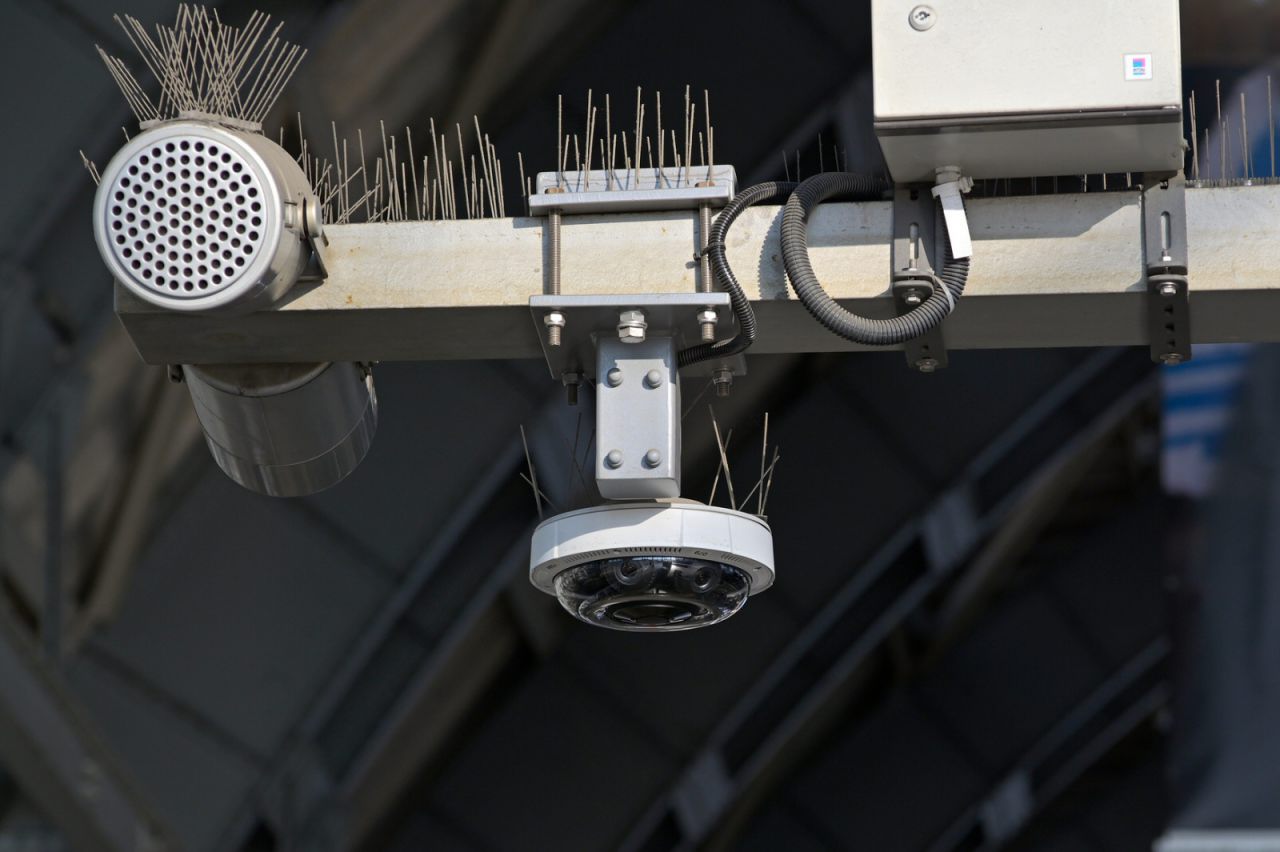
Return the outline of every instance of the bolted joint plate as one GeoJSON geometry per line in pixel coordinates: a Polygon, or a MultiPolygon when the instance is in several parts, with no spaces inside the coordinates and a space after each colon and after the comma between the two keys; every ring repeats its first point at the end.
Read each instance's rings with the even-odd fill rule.
{"type": "Polygon", "coordinates": [[[678,497],[680,492],[680,457],[681,447],[679,379],[676,367],[676,346],[672,337],[650,335],[643,343],[625,343],[615,338],[602,337],[597,345],[596,379],[596,480],[601,496],[607,499],[645,499],[678,497]]]}
{"type": "MultiPolygon", "coordinates": [[[[711,293],[674,293],[631,296],[623,295],[535,295],[530,298],[531,317],[552,378],[558,380],[567,373],[581,375],[589,379],[596,378],[596,341],[618,340],[619,316],[624,312],[638,310],[644,314],[646,337],[662,336],[671,337],[677,350],[702,342],[698,315],[709,307],[717,311],[721,318],[718,328],[722,336],[727,338],[737,331],[727,292],[711,293]],[[562,315],[561,346],[548,346],[545,317],[554,312],[562,315]]],[[[708,361],[690,368],[690,375],[710,375],[713,368],[724,365],[740,376],[746,372],[741,356],[720,361],[708,361]]]]}

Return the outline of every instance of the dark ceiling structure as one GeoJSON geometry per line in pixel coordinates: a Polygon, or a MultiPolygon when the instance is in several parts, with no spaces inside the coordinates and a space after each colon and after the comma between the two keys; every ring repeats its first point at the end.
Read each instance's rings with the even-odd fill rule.
{"type": "MultiPolygon", "coordinates": [[[[528,536],[538,517],[522,471],[521,425],[550,494],[571,474],[566,456],[582,417],[535,362],[383,364],[377,374],[383,422],[366,463],[336,489],[299,501],[275,501],[236,488],[208,458],[185,391],[139,361],[111,312],[112,289],[89,235],[90,184],[76,149],[102,164],[119,145],[127,113],[91,46],[122,50],[108,7],[84,0],[4,2],[5,112],[33,132],[6,132],[0,259],[0,586],[13,673],[76,722],[52,731],[23,716],[21,695],[1,699],[0,837],[37,838],[49,849],[111,848],[103,814],[145,821],[175,848],[194,850],[816,849],[1135,849],[1150,844],[1170,820],[1161,780],[1168,725],[1170,638],[1165,593],[1155,374],[1144,351],[959,352],[939,375],[908,372],[899,353],[755,358],[715,417],[736,429],[730,459],[749,488],[765,413],[782,455],[768,512],[777,543],[778,583],[723,626],[655,637],[613,634],[577,624],[527,584],[528,536]],[[42,759],[41,729],[76,760],[42,759]]],[[[839,150],[853,171],[882,169],[871,125],[867,2],[744,0],[729,7],[658,0],[349,0],[263,4],[310,53],[275,117],[323,140],[331,131],[485,119],[504,158],[544,167],[554,158],[556,94],[578,121],[586,92],[711,90],[719,157],[748,181],[781,177],[782,154],[816,172],[821,150],[839,150]]],[[[704,499],[717,469],[705,388],[687,388],[685,471],[690,495],[704,499]]],[[[123,11],[148,21],[171,16],[169,0],[133,0],[123,11]]],[[[231,0],[218,8],[231,21],[253,7],[231,0]]]]}

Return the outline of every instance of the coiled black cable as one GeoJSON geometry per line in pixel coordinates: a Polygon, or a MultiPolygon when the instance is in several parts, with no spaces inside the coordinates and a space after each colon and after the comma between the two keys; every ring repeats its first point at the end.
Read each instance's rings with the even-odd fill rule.
{"type": "Polygon", "coordinates": [[[792,194],[785,207],[781,235],[784,266],[797,296],[816,320],[836,335],[862,345],[885,346],[903,343],[934,329],[948,316],[963,293],[970,268],[970,258],[954,259],[944,228],[945,260],[932,296],[905,315],[886,319],[872,319],[855,314],[838,305],[823,289],[812,269],[807,250],[807,226],[809,217],[819,204],[837,195],[863,200],[879,197],[890,186],[885,180],[844,173],[823,173],[804,180],[792,194]]]}
{"type": "Polygon", "coordinates": [[[708,255],[713,273],[721,288],[729,294],[732,308],[739,326],[738,333],[733,337],[711,343],[703,343],[681,350],[678,354],[678,364],[681,368],[707,360],[739,354],[751,346],[756,336],[756,322],[750,301],[740,286],[727,261],[725,243],[729,229],[742,212],[752,205],[784,201],[800,184],[791,182],[764,182],[738,192],[714,220],[703,249],[708,255]]]}

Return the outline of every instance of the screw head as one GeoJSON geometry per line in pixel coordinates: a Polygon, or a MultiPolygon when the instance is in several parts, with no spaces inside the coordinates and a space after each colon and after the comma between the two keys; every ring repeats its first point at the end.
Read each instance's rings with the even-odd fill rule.
{"type": "Polygon", "coordinates": [[[662,454],[656,449],[651,449],[644,455],[644,465],[649,468],[656,468],[662,463],[662,454]]]}
{"type": "Polygon", "coordinates": [[[918,306],[922,303],[922,299],[919,293],[915,292],[911,292],[906,295],[903,300],[905,305],[912,307],[918,306]]]}
{"type": "Polygon", "coordinates": [[[621,385],[623,381],[623,374],[619,367],[614,367],[609,370],[606,375],[606,382],[611,387],[617,387],[621,385]]]}
{"type": "Polygon", "coordinates": [[[1159,290],[1160,294],[1165,297],[1172,297],[1177,295],[1178,289],[1174,283],[1170,282],[1161,285],[1159,290]]]}
{"type": "Polygon", "coordinates": [[[923,4],[917,6],[912,9],[909,15],[909,22],[912,28],[921,32],[929,30],[935,25],[937,18],[937,14],[931,6],[923,4]]]}
{"type": "Polygon", "coordinates": [[[930,358],[925,358],[915,361],[915,367],[922,373],[932,373],[937,369],[938,363],[936,359],[930,358]]]}
{"type": "Polygon", "coordinates": [[[1182,363],[1183,359],[1181,355],[1177,353],[1169,353],[1161,356],[1161,362],[1166,365],[1170,366],[1174,366],[1182,363]]]}
{"type": "Polygon", "coordinates": [[[656,369],[649,370],[645,377],[645,384],[650,388],[657,388],[661,386],[663,382],[663,377],[660,371],[656,369]]]}
{"type": "Polygon", "coordinates": [[[606,454],[604,461],[606,466],[612,469],[617,469],[622,465],[623,457],[621,451],[617,449],[613,449],[606,454]]]}

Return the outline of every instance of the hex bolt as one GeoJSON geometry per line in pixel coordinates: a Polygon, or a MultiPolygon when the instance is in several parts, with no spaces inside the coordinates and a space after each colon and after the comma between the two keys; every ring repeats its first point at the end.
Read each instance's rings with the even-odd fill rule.
{"type": "Polygon", "coordinates": [[[612,469],[620,468],[623,462],[623,456],[620,450],[614,449],[606,454],[604,461],[606,466],[612,469]]]}
{"type": "Polygon", "coordinates": [[[1174,366],[1182,363],[1183,359],[1181,355],[1177,353],[1169,353],[1161,356],[1162,363],[1169,366],[1174,366]]]}
{"type": "Polygon", "coordinates": [[[938,360],[931,358],[923,358],[915,361],[915,367],[922,373],[931,373],[935,372],[938,366],[938,360]]]}
{"type": "Polygon", "coordinates": [[[607,384],[611,387],[619,387],[623,382],[623,374],[620,368],[614,367],[609,370],[606,375],[607,384]]]}
{"type": "Polygon", "coordinates": [[[647,325],[644,312],[636,310],[620,312],[617,329],[620,341],[629,344],[645,342],[647,325]]]}
{"type": "MultiPolygon", "coordinates": [[[[698,234],[700,246],[698,257],[698,292],[709,293],[714,289],[709,255],[706,250],[706,245],[710,235],[711,223],[711,208],[709,204],[704,203],[699,205],[698,214],[698,234]]],[[[698,315],[701,340],[705,342],[714,342],[717,318],[715,312],[709,308],[698,315]]],[[[698,186],[713,186],[714,182],[699,182],[698,186]]]]}
{"type": "Polygon", "coordinates": [[[579,386],[582,380],[581,374],[577,372],[567,370],[562,373],[561,379],[566,391],[566,400],[568,405],[575,406],[578,404],[579,386]]]}
{"type": "Polygon", "coordinates": [[[1167,282],[1160,286],[1159,291],[1162,296],[1169,298],[1176,296],[1178,292],[1177,285],[1171,282],[1167,282]]]}
{"type": "Polygon", "coordinates": [[[733,382],[733,372],[727,368],[721,368],[714,371],[712,379],[715,389],[716,396],[722,398],[729,397],[733,382]]]}
{"type": "Polygon", "coordinates": [[[708,307],[697,314],[697,320],[700,326],[702,342],[714,342],[716,338],[716,328],[718,321],[718,314],[715,310],[708,307]]]}
{"type": "Polygon", "coordinates": [[[913,291],[906,294],[903,300],[906,305],[913,308],[919,306],[922,302],[922,296],[917,292],[913,291]]]}
{"type": "Polygon", "coordinates": [[[656,449],[651,449],[644,455],[644,465],[649,468],[656,468],[662,463],[662,454],[656,449]]]}
{"type": "Polygon", "coordinates": [[[552,311],[545,315],[544,319],[544,323],[547,328],[548,340],[548,345],[554,347],[560,346],[562,342],[562,331],[566,323],[565,316],[559,311],[552,311]]]}
{"type": "Polygon", "coordinates": [[[931,6],[923,4],[913,8],[909,14],[909,22],[912,28],[921,32],[929,30],[935,25],[937,18],[937,14],[931,6]]]}
{"type": "MultiPolygon", "coordinates": [[[[548,212],[548,279],[546,283],[546,287],[548,295],[559,295],[561,291],[561,234],[562,214],[560,210],[554,209],[548,212]]],[[[549,194],[562,192],[559,187],[550,187],[545,192],[549,194]]]]}
{"type": "Polygon", "coordinates": [[[663,382],[663,377],[661,372],[656,369],[650,369],[645,376],[645,383],[648,388],[657,388],[661,386],[663,382]]]}

